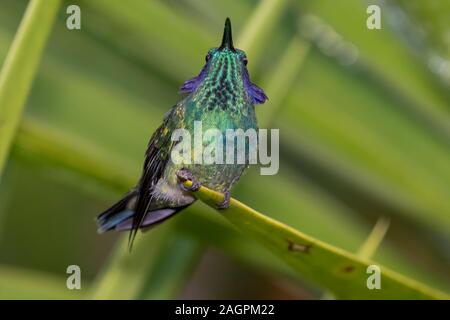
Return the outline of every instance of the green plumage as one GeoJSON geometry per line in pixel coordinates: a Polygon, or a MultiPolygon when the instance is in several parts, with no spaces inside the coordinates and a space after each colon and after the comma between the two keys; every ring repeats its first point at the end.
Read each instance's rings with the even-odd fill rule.
{"type": "MultiPolygon", "coordinates": [[[[165,219],[195,201],[195,197],[181,187],[177,175],[179,169],[187,169],[200,184],[221,192],[228,192],[237,181],[248,165],[247,163],[239,164],[176,164],[171,158],[171,151],[178,141],[172,141],[171,137],[176,129],[185,129],[194,137],[194,121],[201,121],[203,133],[209,129],[217,129],[225,138],[227,129],[257,129],[254,103],[264,103],[266,96],[262,90],[250,82],[246,66],[247,60],[244,52],[233,47],[230,22],[227,18],[222,44],[219,48],[211,49],[206,56],[206,63],[199,75],[185,82],[181,90],[187,95],[167,113],[162,124],[152,136],[146,154],[143,173],[138,185],[123,199],[99,216],[99,230],[104,231],[114,228],[120,230],[136,230],[141,227],[148,227],[165,219]],[[119,217],[127,217],[119,221],[114,221],[119,217]]],[[[202,144],[205,148],[211,141],[205,139],[202,144]]]]}

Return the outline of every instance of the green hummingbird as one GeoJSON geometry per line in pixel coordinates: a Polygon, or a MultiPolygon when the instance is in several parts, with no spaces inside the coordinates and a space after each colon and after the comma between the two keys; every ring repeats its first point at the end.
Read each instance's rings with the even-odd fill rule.
{"type": "Polygon", "coordinates": [[[226,129],[257,129],[257,122],[254,105],[264,103],[267,98],[263,90],[251,82],[247,68],[247,58],[244,51],[234,48],[230,18],[226,18],[221,46],[208,51],[205,64],[197,76],[185,82],[180,88],[185,97],[166,113],[162,124],[151,137],[147,150],[142,175],[137,185],[120,200],[97,217],[98,233],[114,229],[119,231],[130,230],[130,242],[132,242],[138,229],[148,228],[167,219],[193,203],[196,199],[191,191],[196,191],[202,185],[224,194],[225,201],[217,205],[220,210],[229,206],[230,190],[248,166],[248,162],[240,164],[177,164],[171,157],[171,151],[178,142],[170,139],[175,129],[184,129],[194,134],[194,122],[201,121],[203,131],[213,128],[225,133],[226,129]],[[192,179],[192,186],[187,190],[181,182],[192,179]]]}

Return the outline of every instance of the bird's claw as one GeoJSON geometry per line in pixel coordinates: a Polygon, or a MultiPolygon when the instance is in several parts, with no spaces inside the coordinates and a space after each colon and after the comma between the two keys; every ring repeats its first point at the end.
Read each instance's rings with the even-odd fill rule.
{"type": "Polygon", "coordinates": [[[217,209],[221,210],[226,209],[229,207],[230,203],[230,198],[231,196],[230,191],[226,191],[225,193],[224,191],[224,199],[223,201],[216,204],[217,209]]]}
{"type": "Polygon", "coordinates": [[[178,179],[181,183],[180,185],[183,190],[186,191],[198,191],[201,186],[201,185],[197,180],[192,173],[192,172],[185,168],[181,168],[183,169],[178,170],[176,174],[178,179]],[[186,187],[183,182],[187,181],[188,180],[189,180],[193,183],[190,187],[186,187]]]}

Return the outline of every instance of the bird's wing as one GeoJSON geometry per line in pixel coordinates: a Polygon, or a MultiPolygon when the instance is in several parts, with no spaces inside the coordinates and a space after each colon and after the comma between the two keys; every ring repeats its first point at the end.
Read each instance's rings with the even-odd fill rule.
{"type": "Polygon", "coordinates": [[[155,186],[158,181],[163,175],[167,163],[174,143],[171,139],[172,134],[174,130],[181,127],[183,123],[184,113],[184,104],[180,103],[169,110],[164,117],[163,123],[153,134],[148,144],[142,175],[138,185],[138,195],[135,208],[135,213],[129,239],[130,249],[138,229],[144,220],[148,210],[152,201],[152,193],[155,186]]]}

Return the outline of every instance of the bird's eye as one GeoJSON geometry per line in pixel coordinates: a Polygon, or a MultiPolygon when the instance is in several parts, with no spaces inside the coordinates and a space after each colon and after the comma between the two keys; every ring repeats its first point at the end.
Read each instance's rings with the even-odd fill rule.
{"type": "Polygon", "coordinates": [[[244,65],[247,65],[248,63],[248,61],[246,57],[244,57],[243,60],[244,65]]]}
{"type": "Polygon", "coordinates": [[[211,55],[209,52],[205,57],[205,61],[208,62],[210,60],[211,56],[211,55]]]}

